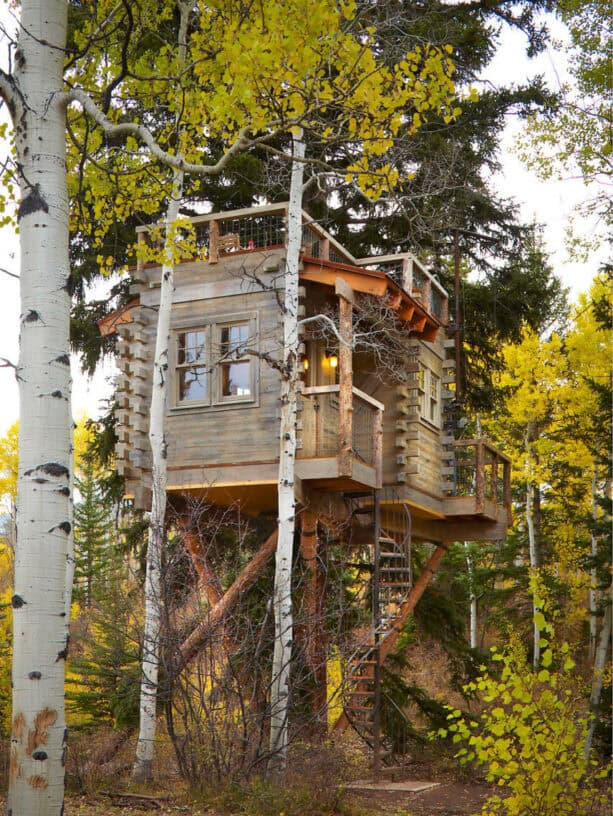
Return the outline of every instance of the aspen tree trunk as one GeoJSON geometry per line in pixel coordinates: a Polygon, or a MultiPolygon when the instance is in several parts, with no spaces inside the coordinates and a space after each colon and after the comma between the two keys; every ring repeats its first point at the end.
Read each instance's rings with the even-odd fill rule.
{"type": "MultiPolygon", "coordinates": [[[[536,541],[533,512],[533,492],[534,488],[531,481],[529,481],[526,488],[526,505],[525,512],[529,543],[530,570],[531,574],[538,566],[537,558],[536,541]]],[[[532,605],[533,611],[533,666],[536,670],[540,661],[540,630],[535,618],[538,608],[533,594],[533,601],[532,605]]]]}
{"type": "Polygon", "coordinates": [[[66,3],[62,0],[23,3],[18,48],[14,51],[13,98],[3,80],[2,92],[13,118],[21,200],[18,212],[21,249],[21,311],[20,354],[17,375],[20,397],[19,463],[13,618],[13,699],[8,812],[14,816],[59,816],[63,811],[65,727],[63,694],[71,593],[67,583],[72,546],[72,421],[70,407],[69,314],[68,208],[65,157],[65,110],[56,97],[62,90],[66,35],[66,3]]]}
{"type": "Polygon", "coordinates": [[[478,616],[477,599],[474,586],[474,569],[472,557],[470,556],[467,543],[464,542],[466,553],[466,559],[469,589],[470,613],[469,632],[470,630],[470,647],[475,650],[478,645],[478,616]]]}
{"type": "Polygon", "coordinates": [[[274,610],[275,632],[270,703],[271,707],[270,750],[274,754],[277,767],[284,769],[287,761],[289,685],[293,630],[291,584],[296,501],[294,492],[298,387],[298,308],[299,256],[302,237],[302,190],[304,170],[302,160],[306,154],[301,132],[293,137],[293,156],[288,213],[288,230],[283,325],[283,374],[281,383],[280,455],[278,485],[278,541],[276,553],[273,605],[274,610]]]}
{"type": "Polygon", "coordinates": [[[588,760],[591,750],[595,726],[595,714],[600,702],[603,684],[604,674],[607,663],[607,654],[611,643],[612,625],[613,598],[610,599],[606,609],[597,647],[594,664],[592,688],[590,698],[590,711],[594,717],[589,724],[586,738],[584,751],[586,760],[588,760]]]}
{"type": "MultiPolygon", "coordinates": [[[[164,259],[162,270],[154,359],[149,434],[152,457],[152,498],[147,549],[145,591],[145,618],[141,672],[139,730],[133,774],[135,781],[152,781],[153,767],[160,649],[161,601],[161,567],[165,528],[167,473],[167,444],[165,436],[165,414],[169,364],[170,325],[174,288],[174,225],[178,217],[184,178],[183,170],[174,170],[172,190],[166,213],[164,259]]],[[[180,66],[185,64],[189,6],[184,2],[177,2],[180,18],[178,38],[178,62],[180,66]]]]}
{"type": "Polygon", "coordinates": [[[176,171],[174,181],[172,198],[167,208],[166,223],[165,259],[162,272],[153,373],[153,382],[150,412],[149,437],[152,455],[152,500],[147,549],[145,589],[145,620],[142,657],[139,730],[133,776],[138,781],[151,781],[156,725],[156,709],[158,684],[161,584],[161,563],[165,524],[167,473],[167,456],[164,421],[167,390],[171,311],[174,287],[174,276],[172,238],[172,227],[178,215],[183,173],[176,171]]]}
{"type": "MultiPolygon", "coordinates": [[[[591,549],[591,555],[593,562],[590,572],[589,611],[589,630],[590,634],[589,639],[589,658],[590,662],[594,662],[596,653],[597,631],[597,620],[596,616],[597,606],[597,597],[598,575],[595,563],[597,555],[597,542],[594,530],[592,530],[590,539],[591,549]]],[[[591,489],[592,511],[592,520],[595,525],[597,518],[596,485],[597,475],[597,467],[595,464],[592,479],[591,489]]]]}

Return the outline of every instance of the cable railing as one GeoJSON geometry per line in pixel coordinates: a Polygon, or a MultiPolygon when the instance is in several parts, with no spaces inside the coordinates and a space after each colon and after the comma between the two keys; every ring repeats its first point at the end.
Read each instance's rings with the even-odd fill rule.
{"type": "Polygon", "coordinates": [[[484,439],[457,440],[453,443],[454,451],[454,459],[452,497],[475,497],[477,510],[482,510],[486,501],[502,505],[508,508],[511,506],[511,460],[484,439]]]}
{"type": "MultiPolygon", "coordinates": [[[[302,393],[301,423],[302,427],[302,445],[297,454],[297,458],[333,457],[340,453],[340,385],[306,387],[302,393]]],[[[377,440],[378,416],[381,410],[367,395],[353,387],[352,414],[352,443],[351,456],[372,467],[376,467],[379,450],[377,440]]]]}

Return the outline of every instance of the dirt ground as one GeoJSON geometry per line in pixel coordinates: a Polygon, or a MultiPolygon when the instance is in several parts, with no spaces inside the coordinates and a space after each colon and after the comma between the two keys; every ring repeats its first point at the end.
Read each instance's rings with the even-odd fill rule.
{"type": "MultiPolygon", "coordinates": [[[[379,791],[347,791],[345,801],[360,808],[367,816],[456,816],[469,816],[480,812],[481,806],[492,790],[488,786],[450,782],[429,790],[416,793],[387,793],[379,791]]],[[[95,795],[66,795],[65,816],[131,816],[135,814],[157,814],[161,816],[177,816],[182,813],[191,816],[218,816],[217,812],[204,806],[192,806],[165,793],[158,798],[99,794],[95,795]]]]}
{"type": "Polygon", "coordinates": [[[409,816],[469,816],[480,813],[483,804],[493,790],[490,786],[472,783],[444,782],[434,788],[420,792],[402,793],[391,793],[375,791],[348,793],[347,800],[360,806],[369,814],[376,816],[387,814],[400,814],[409,816]]]}

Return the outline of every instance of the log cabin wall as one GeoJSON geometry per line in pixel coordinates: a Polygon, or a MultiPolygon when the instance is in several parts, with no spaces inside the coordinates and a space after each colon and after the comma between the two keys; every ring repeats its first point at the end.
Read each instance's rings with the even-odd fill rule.
{"type": "MultiPolygon", "coordinates": [[[[281,313],[277,298],[284,258],[282,249],[268,252],[225,257],[223,263],[186,262],[175,269],[175,292],[171,322],[168,398],[166,420],[169,489],[188,489],[211,482],[219,484],[224,481],[224,466],[233,465],[233,478],[248,468],[269,478],[276,476],[278,452],[279,374],[261,355],[280,359],[281,313]],[[224,375],[222,359],[230,366],[236,357],[220,351],[222,329],[235,325],[248,326],[249,340],[240,359],[251,372],[248,396],[224,396],[221,380],[224,375]],[[187,334],[204,340],[206,358],[202,359],[202,376],[207,382],[207,394],[201,399],[182,399],[179,391],[180,345],[187,334]]],[[[159,266],[139,270],[140,280],[134,282],[133,292],[140,296],[140,306],[132,312],[132,322],[120,326],[118,401],[119,463],[126,480],[127,494],[133,498],[136,506],[146,508],[150,486],[148,422],[156,314],[159,301],[159,266]]]]}

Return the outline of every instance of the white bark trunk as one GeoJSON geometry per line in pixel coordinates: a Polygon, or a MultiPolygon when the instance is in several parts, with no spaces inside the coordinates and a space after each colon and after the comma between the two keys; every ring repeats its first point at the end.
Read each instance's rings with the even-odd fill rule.
{"type": "Polygon", "coordinates": [[[13,701],[8,812],[15,816],[58,816],[63,811],[65,726],[63,693],[68,637],[70,596],[67,586],[67,566],[72,544],[72,424],[70,403],[68,214],[65,157],[65,111],[56,98],[61,91],[66,33],[66,3],[62,0],[23,2],[18,48],[14,53],[14,82],[24,102],[12,107],[21,192],[19,212],[21,255],[21,328],[18,379],[20,398],[20,424],[16,554],[13,604],[13,701]]]}
{"type": "MultiPolygon", "coordinates": [[[[537,566],[537,560],[536,541],[534,525],[534,520],[532,512],[532,497],[533,485],[529,479],[526,489],[526,506],[525,510],[529,544],[529,549],[530,567],[531,571],[535,570],[537,566]]],[[[536,670],[540,662],[540,648],[539,644],[540,638],[540,630],[536,620],[536,615],[538,608],[533,594],[533,639],[534,643],[533,648],[533,666],[536,670]]]]}
{"type": "MultiPolygon", "coordinates": [[[[528,536],[530,567],[531,573],[537,569],[539,562],[533,512],[533,492],[534,488],[533,479],[533,472],[530,451],[530,431],[528,427],[525,432],[524,437],[524,444],[526,452],[526,466],[527,476],[525,513],[528,536]]],[[[536,613],[539,611],[533,594],[533,639],[534,643],[533,650],[533,666],[536,670],[540,662],[540,630],[536,622],[536,613]]]]}
{"type": "MultiPolygon", "coordinates": [[[[589,629],[590,633],[589,644],[589,659],[592,664],[595,660],[597,636],[597,620],[596,615],[598,598],[597,594],[598,578],[597,569],[595,565],[597,554],[597,542],[594,530],[593,529],[590,537],[591,549],[591,555],[593,562],[590,572],[589,611],[589,629]]],[[[592,509],[592,520],[594,524],[597,519],[596,484],[597,478],[597,467],[595,464],[592,479],[591,489],[592,509]]]]}
{"type": "Polygon", "coordinates": [[[474,586],[474,571],[473,562],[468,550],[468,544],[465,542],[467,570],[469,589],[470,613],[469,632],[470,630],[470,645],[471,649],[476,649],[478,645],[478,614],[477,599],[474,586]]]}
{"type": "Polygon", "coordinates": [[[271,689],[271,715],[270,748],[280,769],[286,766],[288,739],[288,715],[290,668],[293,633],[291,582],[296,503],[294,490],[295,472],[298,371],[298,308],[299,256],[302,237],[302,187],[303,183],[305,146],[301,134],[293,137],[293,150],[294,160],[292,165],[288,215],[288,232],[284,308],[284,351],[281,390],[280,451],[278,487],[278,539],[275,567],[274,601],[275,634],[271,689]]]}
{"type": "Polygon", "coordinates": [[[133,775],[138,782],[151,780],[153,766],[159,663],[160,606],[161,602],[161,563],[165,524],[167,475],[167,456],[164,419],[167,391],[171,312],[174,288],[174,275],[172,227],[178,215],[182,183],[182,171],[176,171],[173,187],[173,196],[167,208],[166,224],[165,262],[162,268],[159,311],[158,315],[150,413],[149,438],[152,455],[152,499],[147,550],[145,592],[145,619],[142,660],[139,731],[133,775]]]}
{"type": "MultiPolygon", "coordinates": [[[[153,770],[160,647],[160,606],[162,602],[161,567],[165,528],[167,473],[167,445],[165,435],[165,413],[168,389],[170,330],[174,285],[174,226],[179,214],[184,178],[183,170],[174,170],[171,197],[167,207],[164,251],[155,347],[149,429],[149,438],[152,455],[152,499],[147,550],[145,590],[145,618],[141,674],[139,729],[133,773],[133,778],[138,781],[150,781],[153,777],[153,770]]],[[[189,5],[179,1],[180,22],[178,36],[178,63],[185,65],[189,5]]]]}
{"type": "Polygon", "coordinates": [[[589,759],[596,722],[595,718],[597,709],[599,705],[602,691],[605,668],[607,664],[607,654],[611,643],[612,627],[612,608],[613,598],[611,598],[606,610],[598,642],[598,647],[596,651],[593,674],[593,680],[590,701],[590,711],[594,717],[591,721],[589,725],[584,749],[586,761],[589,759]]]}

